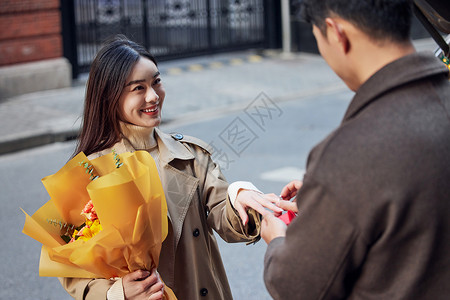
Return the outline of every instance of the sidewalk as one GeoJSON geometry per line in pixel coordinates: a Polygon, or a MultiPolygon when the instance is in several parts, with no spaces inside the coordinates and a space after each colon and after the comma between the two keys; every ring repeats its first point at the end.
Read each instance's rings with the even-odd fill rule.
{"type": "MultiPolygon", "coordinates": [[[[243,109],[261,93],[265,93],[273,102],[296,100],[317,95],[330,94],[347,88],[330,69],[319,55],[298,53],[286,58],[278,52],[269,52],[259,53],[248,51],[193,58],[159,63],[159,67],[166,90],[166,96],[163,108],[163,122],[161,126],[176,128],[177,124],[211,118],[243,109]]],[[[75,139],[81,124],[86,79],[87,75],[83,75],[73,83],[72,87],[63,89],[44,91],[23,95],[8,99],[0,103],[0,117],[2,124],[0,128],[0,155],[50,143],[75,139]]],[[[433,50],[438,48],[431,39],[415,41],[417,50],[433,50]]]]}

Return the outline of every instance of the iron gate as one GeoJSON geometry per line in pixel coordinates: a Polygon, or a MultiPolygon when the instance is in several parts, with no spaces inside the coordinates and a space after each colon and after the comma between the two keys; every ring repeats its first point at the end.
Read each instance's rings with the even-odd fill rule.
{"type": "Polygon", "coordinates": [[[144,45],[159,60],[165,60],[180,57],[256,47],[263,47],[265,43],[265,19],[264,0],[134,0],[61,0],[61,7],[63,15],[63,35],[66,55],[75,67],[74,74],[87,72],[92,61],[102,42],[109,37],[115,34],[122,33],[131,39],[144,45]]]}

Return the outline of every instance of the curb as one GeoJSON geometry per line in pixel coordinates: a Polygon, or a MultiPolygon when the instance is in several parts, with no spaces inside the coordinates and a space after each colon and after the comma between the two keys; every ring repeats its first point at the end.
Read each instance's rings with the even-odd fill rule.
{"type": "Polygon", "coordinates": [[[57,132],[52,133],[50,132],[33,135],[26,136],[14,139],[8,140],[0,141],[0,155],[6,154],[18,151],[24,150],[57,142],[63,142],[73,140],[77,138],[79,130],[69,130],[65,131],[57,132]]]}

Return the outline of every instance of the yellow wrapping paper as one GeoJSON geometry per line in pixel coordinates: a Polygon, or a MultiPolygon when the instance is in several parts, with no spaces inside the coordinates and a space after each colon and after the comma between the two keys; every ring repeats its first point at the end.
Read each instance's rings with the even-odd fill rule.
{"type": "MultiPolygon", "coordinates": [[[[150,270],[158,265],[162,243],[167,235],[168,225],[166,200],[155,163],[147,151],[139,151],[132,153],[124,153],[119,156],[123,166],[116,168],[113,153],[89,161],[82,151],[56,173],[41,179],[51,199],[30,217],[24,212],[26,216],[23,232],[43,244],[39,267],[39,276],[91,278],[108,278],[121,277],[133,271],[140,269],[150,270]],[[60,237],[63,226],[58,224],[70,224],[80,226],[86,219],[80,214],[89,199],[91,199],[103,229],[97,235],[86,241],[80,239],[68,244],[60,237]],[[80,162],[89,162],[94,168],[94,174],[101,177],[93,181],[90,180],[80,162]]],[[[165,299],[177,299],[172,291],[165,286],[165,299]]]]}

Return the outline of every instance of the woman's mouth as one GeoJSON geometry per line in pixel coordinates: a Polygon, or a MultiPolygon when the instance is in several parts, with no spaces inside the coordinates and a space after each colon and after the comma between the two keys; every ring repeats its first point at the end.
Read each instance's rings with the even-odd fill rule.
{"type": "Polygon", "coordinates": [[[145,109],[141,110],[145,113],[147,113],[156,112],[158,109],[157,105],[156,107],[149,109],[151,108],[147,109],[145,109]]]}
{"type": "Polygon", "coordinates": [[[153,115],[157,113],[158,113],[159,109],[159,108],[158,104],[155,105],[147,108],[141,109],[141,113],[142,112],[145,114],[149,115],[153,115]]]}

